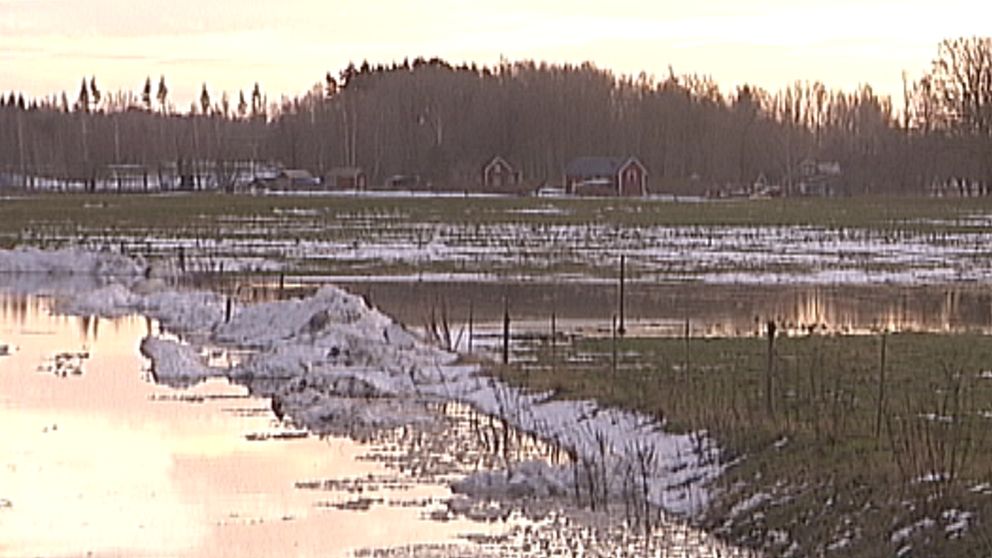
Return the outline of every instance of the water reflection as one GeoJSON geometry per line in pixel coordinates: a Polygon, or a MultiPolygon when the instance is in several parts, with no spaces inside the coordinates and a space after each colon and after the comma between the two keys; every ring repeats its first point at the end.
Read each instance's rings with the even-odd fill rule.
{"type": "MultiPolygon", "coordinates": [[[[737,336],[756,335],[767,320],[776,320],[786,330],[843,333],[864,333],[878,330],[927,332],[992,331],[992,291],[978,286],[779,286],[676,284],[632,284],[626,286],[625,324],[631,335],[682,336],[687,319],[694,335],[737,336]]],[[[612,319],[618,312],[617,289],[615,284],[563,283],[451,283],[370,281],[344,284],[346,288],[369,298],[378,308],[412,326],[423,326],[432,309],[444,308],[454,328],[467,326],[470,311],[478,331],[491,333],[501,328],[505,298],[516,332],[549,333],[553,313],[557,332],[586,334],[609,333],[612,319]]]]}
{"type": "Polygon", "coordinates": [[[419,483],[414,490],[382,489],[383,503],[360,511],[332,505],[348,501],[348,494],[320,493],[294,488],[298,481],[316,478],[357,479],[398,474],[383,463],[361,458],[369,448],[348,440],[292,436],[267,410],[269,402],[248,397],[245,389],[217,379],[181,392],[146,382],[142,371],[146,364],[137,351],[138,339],[156,330],[158,325],[136,316],[112,320],[52,316],[47,299],[0,295],[0,338],[18,349],[0,360],[0,514],[0,556],[47,555],[205,556],[342,555],[357,548],[454,541],[464,532],[491,532],[466,520],[440,524],[424,518],[433,502],[450,494],[445,486],[419,483]],[[82,375],[38,373],[39,364],[81,355],[82,375]],[[424,502],[421,506],[386,506],[387,500],[424,502]]]}

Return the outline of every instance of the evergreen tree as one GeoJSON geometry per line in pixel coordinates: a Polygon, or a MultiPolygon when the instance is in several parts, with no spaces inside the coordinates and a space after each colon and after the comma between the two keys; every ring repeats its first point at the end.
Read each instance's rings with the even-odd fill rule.
{"type": "Polygon", "coordinates": [[[164,114],[167,110],[167,103],[168,89],[165,80],[164,75],[162,75],[158,86],[157,95],[157,99],[159,103],[160,109],[164,114]]]}
{"type": "Polygon", "coordinates": [[[200,98],[200,106],[202,110],[202,115],[208,115],[210,107],[210,97],[205,82],[202,87],[200,98]]]}
{"type": "Polygon", "coordinates": [[[152,106],[152,86],[150,76],[146,78],[146,80],[142,92],[142,102],[144,105],[146,110],[150,111],[152,106]]]}
{"type": "Polygon", "coordinates": [[[248,106],[244,94],[243,90],[239,90],[239,102],[237,108],[238,116],[243,119],[247,114],[248,106]]]}
{"type": "Polygon", "coordinates": [[[342,89],[346,89],[349,85],[354,77],[358,75],[358,71],[353,62],[349,62],[348,66],[340,72],[339,76],[340,78],[340,85],[342,89]]]}
{"type": "Polygon", "coordinates": [[[102,96],[95,79],[95,76],[92,76],[90,83],[90,101],[92,102],[94,110],[98,110],[101,100],[102,96]]]}
{"type": "Polygon", "coordinates": [[[86,79],[83,78],[76,104],[76,110],[82,112],[89,112],[90,108],[90,95],[86,79]]]}
{"type": "Polygon", "coordinates": [[[259,85],[256,81],[252,93],[252,104],[251,108],[252,112],[252,117],[255,118],[262,116],[264,107],[262,96],[259,85]]]}

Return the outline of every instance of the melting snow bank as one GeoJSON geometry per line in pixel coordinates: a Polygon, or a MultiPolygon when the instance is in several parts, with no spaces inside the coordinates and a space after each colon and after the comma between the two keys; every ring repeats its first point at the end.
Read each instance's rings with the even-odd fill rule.
{"type": "Polygon", "coordinates": [[[45,274],[66,274],[93,279],[94,288],[50,293],[62,296],[61,312],[109,316],[136,312],[158,320],[167,328],[194,340],[253,349],[252,356],[230,370],[206,368],[194,345],[151,337],[143,341],[141,350],[152,359],[155,377],[168,383],[186,384],[210,375],[227,375],[259,395],[272,397],[275,411],[316,432],[356,434],[365,430],[431,422],[436,416],[427,408],[431,402],[458,400],[568,450],[574,465],[563,469],[524,463],[511,471],[474,475],[456,485],[458,491],[487,497],[524,495],[537,497],[569,493],[638,494],[669,512],[690,515],[703,510],[709,501],[707,486],[722,472],[718,448],[702,433],[677,435],[665,432],[656,420],[637,414],[601,407],[590,401],[561,401],[513,388],[483,374],[479,365],[463,363],[458,355],[421,343],[401,326],[354,295],[333,287],[323,287],[313,297],[236,308],[230,321],[225,322],[225,299],[212,292],[174,290],[157,280],[141,260],[69,250],[47,253],[31,249],[0,252],[0,269],[45,274]]]}
{"type": "Polygon", "coordinates": [[[111,253],[98,253],[72,248],[49,251],[28,247],[3,252],[0,258],[0,273],[37,273],[51,275],[68,275],[91,276],[112,280],[121,277],[143,276],[147,267],[142,259],[138,258],[133,259],[122,255],[111,253]]]}
{"type": "Polygon", "coordinates": [[[156,382],[177,387],[186,386],[194,384],[216,374],[207,367],[203,365],[199,355],[194,348],[176,341],[157,337],[147,337],[141,341],[140,352],[152,361],[152,374],[156,382]]]}
{"type": "Polygon", "coordinates": [[[32,294],[54,294],[89,291],[111,283],[129,284],[142,277],[148,268],[140,258],[132,259],[117,254],[89,252],[77,249],[64,249],[48,251],[27,247],[8,251],[0,251],[0,273],[5,289],[15,293],[32,294]]]}

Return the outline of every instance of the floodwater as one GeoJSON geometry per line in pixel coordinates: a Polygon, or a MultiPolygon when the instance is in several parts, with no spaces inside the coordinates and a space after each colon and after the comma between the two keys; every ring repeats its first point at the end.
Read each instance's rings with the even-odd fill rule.
{"type": "MultiPolygon", "coordinates": [[[[761,335],[768,320],[775,320],[783,331],[803,331],[813,327],[824,333],[855,334],[876,332],[883,329],[893,332],[992,332],[992,290],[976,285],[961,284],[937,286],[859,285],[812,286],[806,285],[709,285],[693,283],[635,283],[625,284],[625,327],[631,336],[682,336],[687,319],[694,336],[738,336],[761,335]]],[[[438,320],[445,312],[453,330],[466,329],[471,311],[475,332],[490,333],[501,329],[504,309],[510,313],[514,334],[548,334],[554,313],[556,331],[563,334],[592,335],[609,334],[613,317],[619,314],[619,290],[616,283],[468,282],[387,281],[373,280],[343,283],[342,287],[366,297],[384,312],[413,327],[423,327],[433,312],[438,320]]]]}
{"type": "Polygon", "coordinates": [[[215,379],[183,391],[153,384],[137,345],[143,336],[157,333],[157,324],[140,316],[109,320],[51,315],[49,299],[0,294],[0,347],[0,401],[0,556],[339,556],[365,549],[420,544],[464,544],[463,534],[491,535],[497,527],[457,518],[442,522],[428,519],[451,493],[443,484],[417,483],[379,460],[366,458],[371,448],[346,439],[310,437],[276,421],[266,400],[249,397],[244,388],[215,379]]]}
{"type": "Polygon", "coordinates": [[[572,556],[584,549],[599,555],[751,556],[748,552],[726,546],[705,533],[678,522],[659,521],[648,539],[622,524],[617,509],[612,518],[582,519],[583,513],[558,500],[476,502],[451,493],[448,483],[470,472],[505,467],[505,459],[560,461],[558,449],[520,432],[500,432],[507,426],[457,403],[443,404],[436,411],[449,422],[440,431],[406,428],[383,431],[366,444],[339,438],[318,439],[276,420],[267,400],[249,396],[244,388],[217,378],[183,390],[155,384],[137,347],[143,336],[162,334],[156,322],[135,315],[112,320],[54,315],[49,298],[0,294],[0,557],[45,556],[213,557],[218,556],[462,556],[502,558],[508,556],[572,556]]]}

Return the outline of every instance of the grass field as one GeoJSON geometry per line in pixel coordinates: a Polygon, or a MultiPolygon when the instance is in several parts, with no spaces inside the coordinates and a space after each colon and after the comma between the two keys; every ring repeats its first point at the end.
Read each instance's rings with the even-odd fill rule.
{"type": "Polygon", "coordinates": [[[298,210],[318,212],[310,216],[330,218],[353,215],[417,222],[485,224],[504,222],[583,225],[593,222],[626,226],[665,224],[673,226],[804,226],[923,231],[979,230],[989,223],[972,220],[972,216],[992,213],[992,199],[873,198],[732,200],[710,202],[624,199],[426,197],[286,196],[235,196],[207,193],[163,195],[57,194],[5,197],[0,204],[4,235],[43,223],[58,226],[60,221],[70,221],[84,227],[126,229],[135,228],[166,229],[198,227],[209,230],[212,221],[222,217],[249,219],[271,217],[276,210],[298,210]]]}
{"type": "Polygon", "coordinates": [[[769,356],[768,338],[669,339],[582,339],[552,347],[547,341],[532,346],[517,365],[501,369],[504,379],[565,398],[594,399],[659,417],[674,431],[707,431],[724,449],[728,469],[720,484],[718,500],[703,521],[706,526],[733,541],[781,555],[891,556],[895,555],[958,556],[988,555],[992,533],[992,441],[987,434],[992,422],[992,339],[976,335],[886,334],[884,364],[881,336],[811,335],[776,339],[769,356]]]}

